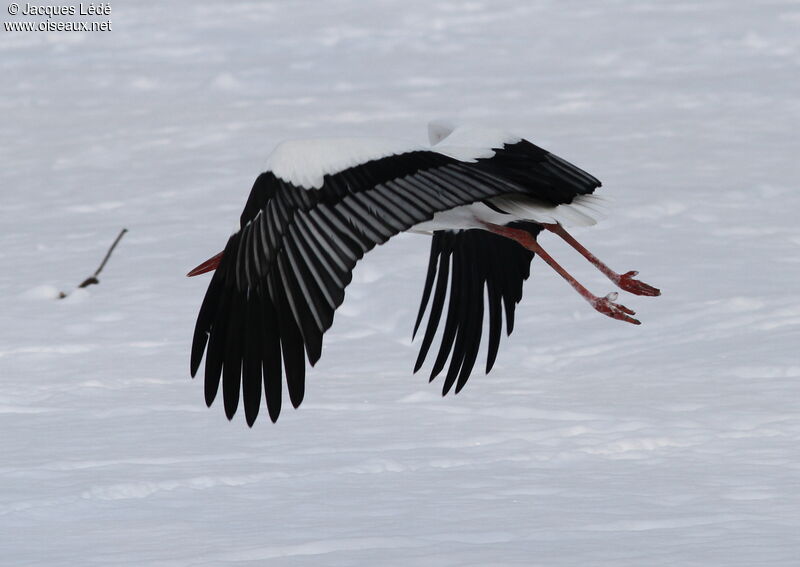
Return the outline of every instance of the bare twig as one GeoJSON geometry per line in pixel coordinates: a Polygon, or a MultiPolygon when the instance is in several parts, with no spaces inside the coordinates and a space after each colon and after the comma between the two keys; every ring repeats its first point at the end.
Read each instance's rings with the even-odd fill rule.
{"type": "MultiPolygon", "coordinates": [[[[101,263],[95,272],[78,285],[78,288],[84,288],[94,284],[100,283],[98,277],[105,266],[114,250],[121,239],[128,230],[124,227],[118,235],[107,252],[101,263]]],[[[59,298],[65,298],[68,294],[60,291],[59,298]]]]}

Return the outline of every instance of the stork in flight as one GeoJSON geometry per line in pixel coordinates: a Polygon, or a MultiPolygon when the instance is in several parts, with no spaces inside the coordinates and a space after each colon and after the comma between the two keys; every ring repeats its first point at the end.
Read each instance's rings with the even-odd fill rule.
{"type": "Polygon", "coordinates": [[[597,311],[615,319],[639,325],[632,310],[615,302],[617,294],[594,296],[551,257],[536,240],[544,229],[565,240],[621,289],[637,295],[658,296],[661,291],[634,278],[637,272],[615,273],[576,241],[563,227],[593,225],[594,192],[601,182],[577,167],[522,138],[496,129],[461,127],[438,120],[428,126],[431,148],[383,138],[338,138],[286,141],[277,146],[268,159],[267,170],[256,178],[240,220],[240,228],[229,239],[223,251],[192,270],[189,277],[215,269],[196,321],[191,354],[191,376],[196,375],[205,351],[205,402],[211,406],[222,379],[224,406],[228,420],[236,413],[241,392],[247,425],[253,426],[261,406],[262,388],[270,418],[276,422],[280,412],[284,374],[291,404],[297,409],[304,397],[306,360],[313,366],[321,356],[323,334],[330,328],[358,260],[373,247],[406,230],[432,235],[431,255],[414,334],[430,304],[428,320],[414,372],[422,366],[441,321],[449,282],[449,295],[441,342],[429,379],[433,380],[450,360],[442,393],[463,388],[476,362],[488,303],[488,342],[486,372],[490,372],[497,355],[504,316],[507,335],[513,331],[515,305],[521,300],[523,281],[528,278],[530,262],[537,254],[570,284],[597,311]]]}

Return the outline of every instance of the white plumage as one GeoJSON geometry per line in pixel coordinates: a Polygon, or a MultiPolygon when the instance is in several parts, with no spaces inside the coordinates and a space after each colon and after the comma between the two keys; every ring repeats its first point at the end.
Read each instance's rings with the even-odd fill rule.
{"type": "Polygon", "coordinates": [[[276,176],[299,187],[319,189],[323,184],[325,175],[332,175],[354,166],[394,155],[416,151],[434,151],[465,162],[472,162],[480,158],[486,159],[494,156],[494,149],[518,142],[520,138],[498,129],[474,127],[456,127],[445,121],[432,121],[429,125],[429,136],[432,148],[411,142],[389,138],[367,137],[341,137],[288,140],[279,144],[268,157],[266,165],[276,176]],[[446,138],[447,144],[441,144],[446,138]]]}
{"type": "Polygon", "coordinates": [[[269,156],[266,164],[267,170],[271,171],[279,178],[298,187],[319,189],[324,184],[324,175],[331,175],[360,164],[390,156],[418,150],[424,150],[424,147],[406,141],[387,138],[358,137],[346,138],[332,138],[289,140],[280,143],[269,156]]]}

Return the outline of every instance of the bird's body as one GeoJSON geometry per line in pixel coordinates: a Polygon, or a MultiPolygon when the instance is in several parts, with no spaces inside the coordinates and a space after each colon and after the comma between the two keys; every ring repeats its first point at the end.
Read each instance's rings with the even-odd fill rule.
{"type": "Polygon", "coordinates": [[[433,235],[430,261],[417,328],[430,301],[430,313],[416,369],[422,365],[440,322],[449,283],[450,290],[441,343],[431,376],[431,380],[450,362],[443,391],[463,387],[475,363],[480,344],[486,301],[489,321],[487,373],[497,354],[504,315],[508,334],[513,328],[513,317],[534,253],[538,253],[600,311],[612,317],[637,323],[629,309],[589,293],[540,248],[535,237],[545,228],[567,240],[623,289],[644,295],[657,295],[659,290],[608,269],[572,239],[563,227],[594,225],[597,200],[593,193],[600,183],[595,177],[523,139],[500,130],[483,128],[456,128],[442,121],[429,125],[430,148],[383,138],[339,138],[290,141],[280,144],[269,157],[266,171],[257,178],[240,220],[240,229],[230,238],[224,251],[192,271],[190,275],[216,269],[197,319],[190,365],[194,376],[206,351],[206,401],[211,405],[222,378],[225,407],[229,419],[236,413],[241,390],[248,424],[254,423],[264,394],[271,419],[278,419],[284,374],[291,401],[296,408],[304,395],[306,358],[312,365],[321,357],[322,335],[331,326],[335,309],[341,304],[355,263],[374,246],[403,231],[433,235]]]}

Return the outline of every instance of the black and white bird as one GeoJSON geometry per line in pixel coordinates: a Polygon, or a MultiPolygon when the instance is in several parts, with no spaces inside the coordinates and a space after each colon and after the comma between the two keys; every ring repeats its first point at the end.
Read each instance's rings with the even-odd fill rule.
{"type": "Polygon", "coordinates": [[[299,407],[305,393],[306,360],[313,366],[321,356],[323,334],[330,328],[358,260],[373,247],[404,231],[432,235],[431,251],[415,333],[427,310],[429,314],[414,372],[422,367],[448,304],[439,349],[430,375],[431,381],[448,365],[442,393],[462,390],[475,364],[488,311],[487,374],[496,360],[504,317],[507,335],[513,331],[515,305],[520,302],[532,259],[537,254],[579,292],[599,313],[637,325],[633,311],[615,302],[616,292],[603,297],[593,295],[556,262],[539,244],[536,236],[547,230],[567,241],[621,289],[638,295],[657,296],[660,290],[634,279],[636,272],[618,274],[607,267],[565,231],[565,226],[593,225],[599,179],[526,140],[498,129],[457,127],[445,120],[429,124],[430,148],[382,138],[311,139],[281,142],[269,157],[266,171],[256,178],[240,220],[240,228],[229,239],[223,251],[188,273],[192,276],[215,269],[197,319],[191,353],[191,375],[195,377],[205,352],[205,398],[209,407],[217,395],[221,378],[225,411],[229,420],[236,414],[241,393],[247,424],[253,425],[264,397],[271,420],[279,418],[284,377],[292,406],[299,407]]]}

